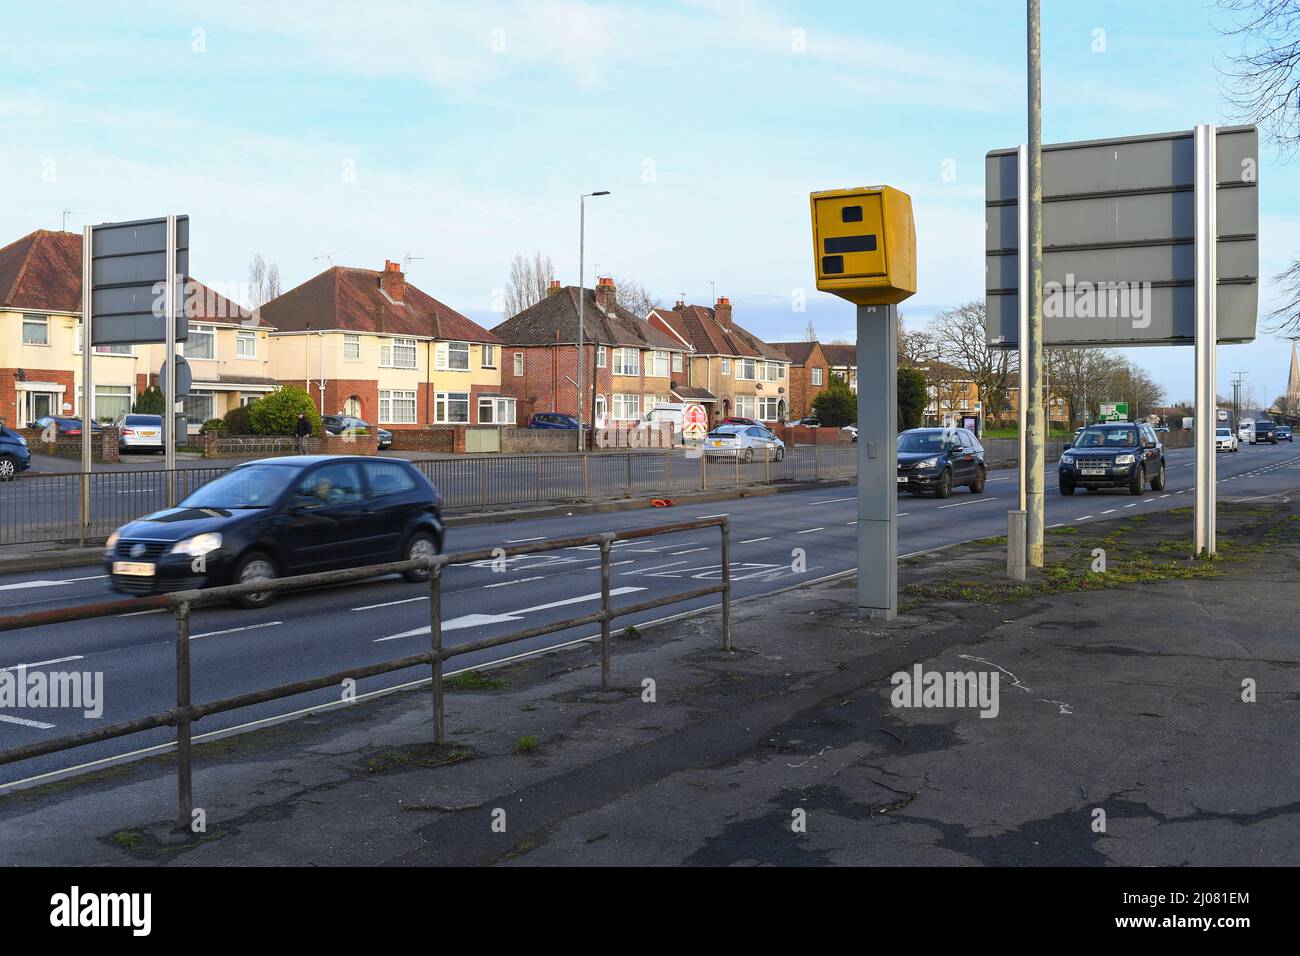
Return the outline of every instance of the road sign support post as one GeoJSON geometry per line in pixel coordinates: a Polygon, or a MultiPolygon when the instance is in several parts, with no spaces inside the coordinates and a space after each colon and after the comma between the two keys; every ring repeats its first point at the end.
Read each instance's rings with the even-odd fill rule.
{"type": "Polygon", "coordinates": [[[1196,314],[1195,339],[1195,378],[1196,404],[1194,415],[1196,471],[1195,554],[1213,556],[1216,551],[1216,458],[1215,437],[1217,398],[1216,389],[1217,315],[1217,158],[1216,129],[1215,125],[1201,124],[1195,128],[1195,292],[1196,314]]]}
{"type": "Polygon", "coordinates": [[[857,306],[858,420],[858,555],[857,604],[869,617],[892,621],[897,614],[897,304],[857,306]]]}
{"type": "Polygon", "coordinates": [[[1009,579],[1019,582],[1026,581],[1026,551],[1025,544],[1026,522],[1026,512],[1022,510],[1008,512],[1008,533],[1007,574],[1009,579]]]}
{"type": "Polygon", "coordinates": [[[82,423],[81,458],[81,472],[79,484],[79,506],[80,546],[85,547],[87,530],[90,523],[91,499],[92,443],[93,422],[89,414],[93,394],[91,357],[93,353],[91,327],[93,307],[92,294],[92,254],[93,228],[87,225],[83,230],[82,325],[82,390],[78,409],[82,423]]]}
{"type": "Polygon", "coordinates": [[[1028,365],[1028,395],[1021,395],[1022,404],[1027,404],[1026,431],[1026,454],[1021,467],[1026,474],[1026,564],[1040,569],[1044,564],[1045,534],[1044,470],[1046,433],[1043,400],[1043,272],[1042,185],[1040,0],[1027,0],[1028,104],[1029,123],[1027,156],[1028,176],[1028,285],[1029,299],[1026,349],[1021,348],[1028,365]]]}
{"type": "Polygon", "coordinates": [[[165,413],[162,417],[162,428],[164,447],[164,469],[166,473],[166,504],[170,509],[175,503],[174,470],[176,466],[175,452],[176,438],[175,404],[176,396],[175,358],[176,332],[176,287],[177,217],[169,214],[166,218],[166,271],[164,297],[165,321],[165,372],[163,385],[165,413]]]}

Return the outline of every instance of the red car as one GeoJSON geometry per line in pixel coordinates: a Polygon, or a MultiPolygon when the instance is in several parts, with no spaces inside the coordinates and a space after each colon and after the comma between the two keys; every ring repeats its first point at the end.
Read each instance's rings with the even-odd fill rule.
{"type": "Polygon", "coordinates": [[[763,424],[755,419],[744,417],[732,416],[723,419],[722,424],[729,424],[749,426],[760,426],[763,424]]]}

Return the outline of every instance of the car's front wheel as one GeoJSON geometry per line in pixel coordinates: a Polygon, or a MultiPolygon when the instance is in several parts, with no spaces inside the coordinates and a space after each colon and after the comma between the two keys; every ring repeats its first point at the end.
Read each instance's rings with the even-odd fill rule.
{"type": "Polygon", "coordinates": [[[1166,481],[1166,472],[1165,465],[1162,461],[1160,465],[1157,476],[1151,482],[1151,489],[1154,491],[1163,491],[1166,481]]]}
{"type": "Polygon", "coordinates": [[[1061,482],[1059,485],[1059,491],[1062,496],[1073,496],[1076,489],[1074,485],[1061,482]]]}
{"type": "MultiPolygon", "coordinates": [[[[274,562],[267,554],[260,552],[251,552],[240,559],[233,575],[233,583],[244,584],[259,580],[274,580],[277,576],[277,570],[274,562]]],[[[267,607],[274,599],[274,593],[270,591],[240,595],[232,601],[239,607],[249,609],[257,609],[267,607]]]]}
{"type": "Polygon", "coordinates": [[[1146,482],[1145,467],[1139,466],[1132,481],[1129,486],[1130,495],[1142,495],[1146,482]]]}
{"type": "Polygon", "coordinates": [[[11,455],[0,455],[0,481],[6,481],[14,479],[18,471],[18,459],[11,455]]]}
{"type": "MultiPolygon", "coordinates": [[[[407,543],[404,556],[404,560],[414,560],[434,557],[438,552],[438,548],[432,536],[426,532],[421,531],[413,534],[407,543]]],[[[413,583],[421,583],[429,581],[430,572],[426,570],[414,569],[402,573],[406,581],[413,583]]]]}
{"type": "Polygon", "coordinates": [[[950,470],[945,468],[940,477],[936,489],[936,497],[943,499],[950,497],[952,490],[952,474],[950,470]]]}

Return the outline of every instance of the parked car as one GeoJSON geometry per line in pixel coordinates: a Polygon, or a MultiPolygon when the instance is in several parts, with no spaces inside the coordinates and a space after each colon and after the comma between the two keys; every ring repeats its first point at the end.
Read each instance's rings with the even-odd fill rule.
{"type": "Polygon", "coordinates": [[[1276,428],[1276,437],[1278,441],[1286,441],[1289,443],[1293,442],[1293,434],[1291,426],[1287,425],[1278,425],[1276,428]]]}
{"type": "MultiPolygon", "coordinates": [[[[536,413],[531,417],[528,427],[539,429],[577,429],[578,423],[576,416],[559,413],[536,413]]],[[[590,429],[592,425],[588,422],[583,422],[583,429],[590,429]]]]}
{"type": "Polygon", "coordinates": [[[11,480],[19,473],[27,470],[30,466],[31,458],[27,440],[16,431],[0,424],[0,481],[11,480]]]}
{"type": "MultiPolygon", "coordinates": [[[[346,456],[290,456],[253,461],[236,467],[199,488],[176,506],[126,524],[109,536],[102,561],[115,590],[138,595],[238,583],[429,556],[441,552],[445,535],[437,490],[411,463],[399,459],[346,456]]],[[[269,605],[274,593],[261,592],[235,600],[242,607],[257,608],[269,605]]],[[[427,581],[427,572],[405,572],[408,582],[427,581]]]]}
{"type": "Polygon", "coordinates": [[[850,436],[852,442],[857,442],[858,438],[858,428],[856,424],[851,424],[842,427],[840,430],[850,436]]]}
{"type": "Polygon", "coordinates": [[[735,416],[731,416],[723,419],[722,424],[744,425],[753,426],[762,426],[761,422],[751,418],[735,416]]]}
{"type": "Polygon", "coordinates": [[[372,432],[376,435],[378,449],[383,450],[391,447],[393,437],[391,431],[370,424],[356,417],[340,414],[322,417],[322,424],[327,434],[338,435],[350,428],[356,431],[372,432]]]}
{"type": "Polygon", "coordinates": [[[1257,420],[1254,424],[1254,436],[1251,443],[1269,443],[1274,445],[1278,444],[1278,440],[1275,423],[1270,420],[1257,420]]]}
{"type": "Polygon", "coordinates": [[[1227,451],[1235,453],[1239,450],[1239,440],[1229,427],[1218,427],[1216,430],[1216,451],[1227,451]]]}
{"type": "Polygon", "coordinates": [[[772,461],[783,461],[785,454],[785,443],[763,425],[722,424],[708,433],[703,446],[706,456],[740,458],[746,463],[767,458],[772,461]]]}
{"type": "Polygon", "coordinates": [[[817,415],[811,415],[807,417],[787,423],[792,426],[815,427],[821,427],[822,423],[820,419],[817,415]]]}
{"type": "Polygon", "coordinates": [[[119,452],[131,451],[142,452],[159,452],[163,451],[162,436],[162,416],[156,415],[126,413],[118,418],[115,424],[118,430],[118,440],[119,452]]]}
{"type": "MultiPolygon", "coordinates": [[[[54,425],[57,436],[80,436],[83,432],[82,420],[76,418],[53,416],[44,416],[32,422],[31,427],[46,430],[54,425]]],[[[103,425],[98,422],[92,422],[92,433],[102,431],[103,425]]]]}
{"type": "Polygon", "coordinates": [[[972,432],[963,428],[918,428],[905,431],[898,435],[896,442],[898,489],[917,494],[933,491],[938,498],[948,498],[954,486],[965,485],[975,494],[983,493],[988,472],[983,447],[972,432]]]}
{"type": "Polygon", "coordinates": [[[1153,491],[1163,490],[1166,482],[1166,464],[1163,446],[1153,428],[1145,423],[1124,422],[1089,425],[1072,445],[1067,445],[1058,462],[1058,481],[1060,493],[1069,497],[1080,487],[1095,490],[1102,488],[1126,488],[1134,495],[1141,494],[1148,483],[1153,491]]]}
{"type": "Polygon", "coordinates": [[[1161,425],[1155,427],[1156,433],[1161,434],[1169,433],[1170,430],[1168,426],[1161,425]]]}

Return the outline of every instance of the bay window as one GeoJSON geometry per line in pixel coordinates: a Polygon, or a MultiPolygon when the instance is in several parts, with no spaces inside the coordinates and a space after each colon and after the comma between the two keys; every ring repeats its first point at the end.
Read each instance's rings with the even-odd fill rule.
{"type": "Polygon", "coordinates": [[[417,406],[417,392],[410,390],[379,390],[379,407],[378,420],[380,424],[415,424],[417,420],[416,414],[417,406]]]}
{"type": "Polygon", "coordinates": [[[437,392],[435,396],[435,422],[445,424],[469,424],[469,414],[470,396],[468,392],[437,392]]]}
{"type": "Polygon", "coordinates": [[[613,394],[612,399],[612,416],[614,421],[630,421],[639,419],[641,415],[641,396],[637,394],[613,394]]]}

